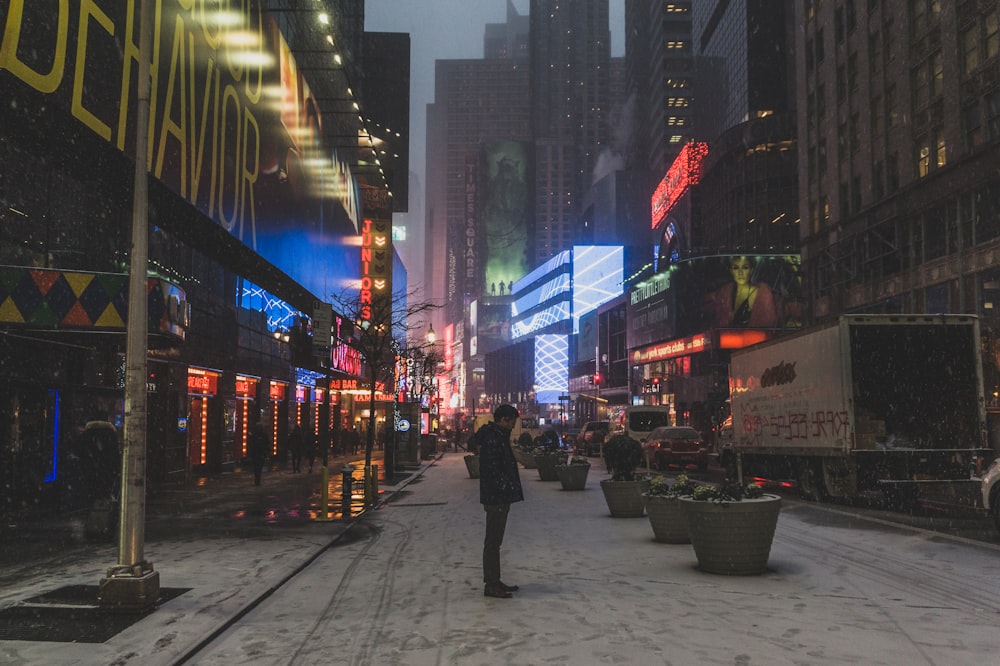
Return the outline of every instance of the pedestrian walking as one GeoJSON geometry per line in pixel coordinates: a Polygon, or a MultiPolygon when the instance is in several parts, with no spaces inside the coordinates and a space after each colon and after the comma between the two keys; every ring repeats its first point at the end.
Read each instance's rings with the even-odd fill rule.
{"type": "Polygon", "coordinates": [[[291,455],[292,465],[292,472],[300,472],[303,450],[305,445],[303,433],[300,426],[296,425],[288,436],[287,445],[291,455]]]}
{"type": "Polygon", "coordinates": [[[312,473],[317,454],[317,439],[313,432],[305,432],[305,439],[304,454],[307,464],[308,462],[308,472],[312,473]]]}
{"type": "Polygon", "coordinates": [[[484,596],[500,598],[510,598],[513,592],[518,590],[518,585],[507,585],[501,581],[500,560],[500,551],[505,531],[510,505],[524,499],[517,464],[510,443],[510,436],[519,416],[518,410],[510,404],[502,404],[494,412],[494,421],[483,425],[474,436],[479,449],[480,463],[480,499],[486,514],[486,524],[483,553],[484,596]]]}
{"type": "Polygon", "coordinates": [[[252,465],[254,474],[254,485],[258,487],[261,483],[261,478],[267,452],[267,440],[262,425],[258,422],[253,427],[250,434],[248,445],[252,465]]]}

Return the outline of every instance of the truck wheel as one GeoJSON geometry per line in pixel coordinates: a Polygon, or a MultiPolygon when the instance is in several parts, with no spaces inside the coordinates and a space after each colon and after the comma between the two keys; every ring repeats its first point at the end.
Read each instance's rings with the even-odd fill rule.
{"type": "Polygon", "coordinates": [[[820,464],[809,461],[805,461],[799,466],[798,483],[799,494],[802,498],[808,501],[823,501],[826,497],[825,487],[822,470],[820,464]]]}

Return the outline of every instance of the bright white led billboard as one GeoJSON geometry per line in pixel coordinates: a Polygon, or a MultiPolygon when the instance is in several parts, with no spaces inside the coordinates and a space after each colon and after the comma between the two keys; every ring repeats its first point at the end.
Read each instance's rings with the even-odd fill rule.
{"type": "Polygon", "coordinates": [[[624,246],[574,246],[573,251],[573,303],[574,333],[579,331],[579,317],[623,293],[624,269],[624,246]]]}

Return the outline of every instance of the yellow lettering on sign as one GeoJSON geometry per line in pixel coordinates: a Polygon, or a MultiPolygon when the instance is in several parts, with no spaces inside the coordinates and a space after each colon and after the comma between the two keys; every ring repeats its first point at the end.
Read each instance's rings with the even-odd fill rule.
{"type": "Polygon", "coordinates": [[[71,111],[76,118],[106,141],[110,141],[112,129],[83,106],[82,97],[85,88],[84,75],[89,29],[89,18],[93,17],[97,24],[104,29],[109,36],[113,36],[115,32],[115,27],[110,17],[98,8],[92,0],[81,0],[74,77],[74,83],[72,92],[71,111]]]}
{"type": "MultiPolygon", "coordinates": [[[[69,12],[68,0],[59,0],[54,49],[52,56],[52,69],[48,72],[37,72],[17,58],[17,54],[24,8],[24,0],[11,0],[7,15],[7,19],[0,48],[0,69],[5,69],[37,91],[47,94],[54,92],[61,83],[64,71],[68,30],[69,12]]],[[[33,44],[31,48],[38,48],[44,45],[33,44]]]]}

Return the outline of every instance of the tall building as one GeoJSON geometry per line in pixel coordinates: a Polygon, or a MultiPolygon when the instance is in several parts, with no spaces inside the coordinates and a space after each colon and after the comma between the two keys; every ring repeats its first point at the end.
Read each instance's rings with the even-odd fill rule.
{"type": "Polygon", "coordinates": [[[709,144],[701,182],[695,195],[690,247],[693,255],[732,252],[785,252],[797,250],[799,230],[794,79],[790,70],[794,3],[790,0],[739,0],[735,2],[695,3],[692,9],[696,80],[695,109],[695,136],[709,144]]]}
{"type": "MultiPolygon", "coordinates": [[[[454,405],[457,411],[466,411],[466,398],[476,391],[467,387],[482,381],[482,373],[468,360],[479,351],[472,346],[472,330],[466,330],[468,308],[476,299],[485,298],[482,307],[474,311],[486,314],[490,309],[486,277],[485,235],[480,225],[478,193],[480,189],[484,145],[490,142],[511,142],[522,145],[530,141],[529,80],[527,53],[528,26],[527,17],[519,15],[512,4],[508,4],[507,23],[487,25],[484,40],[484,59],[438,60],[435,66],[435,101],[427,108],[426,275],[431,301],[447,306],[435,317],[435,329],[442,332],[451,331],[450,342],[455,349],[451,381],[456,387],[454,405]]],[[[512,275],[504,280],[504,292],[508,281],[521,277],[512,275]]],[[[500,296],[494,287],[494,301],[500,296]]]]}
{"type": "Polygon", "coordinates": [[[625,51],[627,98],[633,112],[630,118],[630,151],[627,163],[631,169],[648,169],[656,180],[662,177],[671,165],[682,145],[692,139],[692,119],[694,84],[694,48],[692,38],[692,3],[669,0],[631,0],[625,3],[625,24],[626,38],[625,51]]]}
{"type": "Polygon", "coordinates": [[[1000,72],[1000,10],[995,2],[881,0],[864,3],[796,3],[795,24],[805,27],[797,33],[797,80],[801,101],[798,111],[801,172],[799,191],[803,256],[814,318],[821,321],[844,312],[933,313],[953,312],[979,314],[984,338],[984,377],[992,411],[998,409],[1000,332],[1000,72]]]}
{"type": "Polygon", "coordinates": [[[535,146],[535,261],[541,262],[570,247],[575,239],[575,227],[579,224],[585,192],[593,182],[598,159],[607,141],[610,104],[610,40],[608,0],[532,0],[530,7],[531,130],[535,146]]]}

